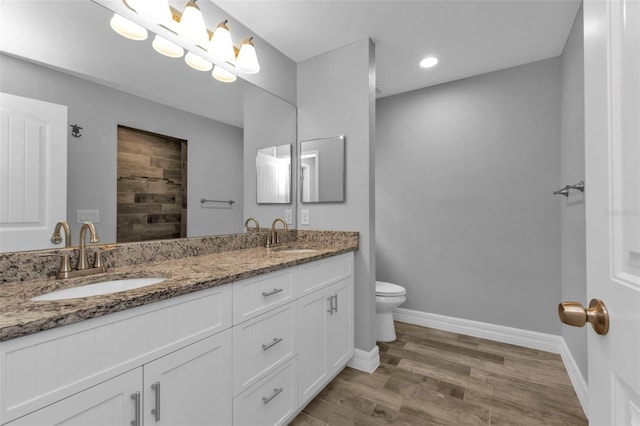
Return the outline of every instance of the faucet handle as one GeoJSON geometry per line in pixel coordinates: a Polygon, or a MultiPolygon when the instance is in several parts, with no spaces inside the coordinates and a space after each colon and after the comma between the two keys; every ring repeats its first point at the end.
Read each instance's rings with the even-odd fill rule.
{"type": "Polygon", "coordinates": [[[115,244],[110,244],[108,245],[98,246],[92,247],[94,250],[95,255],[93,268],[98,268],[105,267],[105,266],[103,262],[102,255],[104,252],[116,250],[119,247],[115,244]]]}

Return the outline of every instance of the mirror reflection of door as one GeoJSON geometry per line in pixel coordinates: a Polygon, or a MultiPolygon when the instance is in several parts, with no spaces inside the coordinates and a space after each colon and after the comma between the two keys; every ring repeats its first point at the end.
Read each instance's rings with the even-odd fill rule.
{"type": "Polygon", "coordinates": [[[319,182],[320,180],[318,174],[320,169],[319,166],[319,151],[306,151],[301,157],[301,173],[302,195],[302,202],[319,202],[319,182]]]}
{"type": "Polygon", "coordinates": [[[345,202],[345,135],[302,141],[300,141],[300,174],[301,202],[306,203],[345,202]]]}
{"type": "Polygon", "coordinates": [[[142,241],[186,237],[187,221],[187,141],[118,125],[117,174],[117,242],[142,241]]]}
{"type": "Polygon", "coordinates": [[[291,144],[272,146],[258,149],[256,157],[257,192],[257,204],[269,204],[290,203],[291,183],[291,144]]]}

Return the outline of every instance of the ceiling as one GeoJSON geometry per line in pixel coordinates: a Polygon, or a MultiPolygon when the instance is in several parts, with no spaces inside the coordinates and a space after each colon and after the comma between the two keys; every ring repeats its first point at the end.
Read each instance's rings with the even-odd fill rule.
{"type": "Polygon", "coordinates": [[[379,96],[387,96],[557,56],[561,54],[580,4],[579,0],[309,0],[212,0],[220,7],[294,61],[299,62],[368,37],[372,38],[376,45],[376,73],[377,83],[382,92],[379,96]],[[427,55],[437,56],[440,62],[435,68],[421,69],[417,63],[427,55]]]}

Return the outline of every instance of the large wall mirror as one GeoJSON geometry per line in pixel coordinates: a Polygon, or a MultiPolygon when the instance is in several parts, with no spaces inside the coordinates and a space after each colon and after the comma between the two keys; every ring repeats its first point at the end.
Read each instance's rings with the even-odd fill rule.
{"type": "MultiPolygon", "coordinates": [[[[131,41],[116,34],[109,26],[112,12],[91,1],[39,0],[30,1],[8,0],[3,2],[0,20],[0,92],[67,106],[67,218],[50,218],[51,230],[56,221],[66,219],[72,227],[73,245],[77,244],[80,211],[98,212],[99,220],[96,224],[102,243],[116,242],[118,125],[188,141],[188,166],[187,237],[238,233],[243,232],[244,218],[260,211],[256,201],[255,154],[259,146],[293,144],[296,139],[296,106],[240,79],[230,84],[214,80],[209,72],[196,71],[186,65],[184,59],[161,56],[152,49],[153,33],[144,41],[131,41]],[[233,204],[200,203],[202,199],[233,200],[233,204]],[[70,125],[81,126],[80,137],[72,137],[70,125]]],[[[36,241],[29,249],[50,248],[49,241],[36,241]]],[[[284,214],[279,210],[268,213],[271,218],[284,214]]]]}
{"type": "Polygon", "coordinates": [[[301,141],[300,166],[300,184],[301,202],[306,203],[344,202],[345,198],[345,137],[341,135],[333,137],[301,141]]]}

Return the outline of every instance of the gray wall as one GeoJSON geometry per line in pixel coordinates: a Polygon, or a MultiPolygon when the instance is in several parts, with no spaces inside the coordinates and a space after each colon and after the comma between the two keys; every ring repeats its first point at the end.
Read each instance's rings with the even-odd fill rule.
{"type": "Polygon", "coordinates": [[[561,294],[560,251],[560,208],[557,197],[551,194],[560,182],[560,60],[555,58],[381,99],[377,104],[376,181],[376,234],[377,278],[406,286],[408,299],[403,308],[559,335],[561,330],[556,311],[561,294]]]}
{"type": "MultiPolygon", "coordinates": [[[[568,39],[562,57],[562,116],[561,137],[562,141],[561,154],[561,185],[574,184],[585,178],[584,113],[584,71],[583,14],[580,8],[568,39]]],[[[557,197],[561,207],[561,217],[562,301],[580,301],[584,306],[588,303],[586,291],[586,233],[584,195],[571,190],[569,198],[557,197]]],[[[562,326],[562,335],[585,380],[588,374],[587,357],[587,328],[562,326]]]]}
{"type": "MultiPolygon", "coordinates": [[[[245,218],[250,217],[257,218],[262,228],[270,227],[273,220],[277,218],[284,218],[285,209],[295,210],[296,194],[296,184],[295,173],[297,161],[296,126],[296,107],[254,86],[248,85],[244,93],[244,154],[243,158],[244,166],[244,206],[245,218]],[[256,155],[259,148],[282,145],[290,143],[292,157],[291,202],[286,204],[257,204],[257,190],[256,155]]],[[[294,223],[290,226],[295,227],[294,223]]]]}
{"type": "Polygon", "coordinates": [[[342,134],[346,135],[346,201],[342,203],[318,204],[299,204],[298,209],[308,209],[310,213],[310,225],[299,225],[298,229],[337,230],[359,231],[360,235],[359,248],[355,255],[355,344],[358,349],[369,351],[375,346],[375,257],[374,176],[375,82],[375,49],[372,41],[365,39],[298,64],[298,140],[307,140],[342,134]]]}
{"type": "Polygon", "coordinates": [[[72,76],[4,55],[0,55],[2,75],[0,91],[55,103],[67,105],[69,124],[77,124],[83,127],[81,138],[68,137],[68,174],[67,217],[76,237],[80,226],[76,222],[76,209],[96,209],[100,211],[100,222],[97,226],[102,242],[114,242],[116,238],[116,197],[117,129],[118,124],[188,140],[188,236],[194,236],[241,232],[243,208],[243,178],[242,163],[243,133],[242,129],[156,103],[72,76]],[[231,208],[202,208],[199,200],[203,198],[233,199],[238,202],[231,208]]]}

